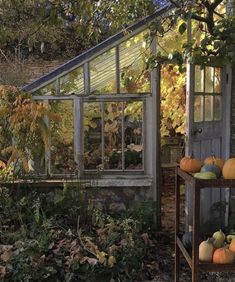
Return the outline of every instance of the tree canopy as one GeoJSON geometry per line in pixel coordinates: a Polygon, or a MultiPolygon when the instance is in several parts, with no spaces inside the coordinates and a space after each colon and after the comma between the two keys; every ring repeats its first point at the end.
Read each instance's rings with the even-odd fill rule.
{"type": "Polygon", "coordinates": [[[1,24],[0,37],[0,51],[2,56],[6,59],[9,55],[13,55],[16,60],[21,60],[31,55],[46,58],[54,58],[60,56],[71,57],[92,46],[98,43],[118,30],[134,22],[138,19],[148,15],[165,2],[164,0],[153,1],[151,0],[131,0],[127,1],[123,0],[98,0],[94,1],[80,0],[22,0],[9,0],[5,1],[0,1],[0,20],[1,24]]]}

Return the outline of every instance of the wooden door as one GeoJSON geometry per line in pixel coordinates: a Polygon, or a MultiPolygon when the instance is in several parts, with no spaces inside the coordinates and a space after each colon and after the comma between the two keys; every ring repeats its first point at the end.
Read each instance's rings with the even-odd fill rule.
{"type": "MultiPolygon", "coordinates": [[[[221,158],[225,158],[226,151],[225,148],[226,140],[225,136],[226,134],[225,130],[226,126],[224,117],[225,107],[225,86],[224,71],[223,67],[217,66],[207,66],[203,67],[196,65],[190,65],[188,68],[188,72],[187,76],[188,80],[187,85],[187,119],[188,125],[187,130],[186,151],[188,155],[192,154],[203,162],[205,158],[211,155],[214,155],[221,158]]],[[[208,231],[222,227],[225,223],[225,214],[223,208],[225,208],[225,195],[223,191],[219,189],[213,191],[213,187],[201,192],[201,221],[202,229],[208,231]]],[[[188,203],[186,207],[186,212],[189,215],[188,220],[189,226],[192,220],[191,217],[191,208],[188,203]]],[[[191,196],[190,189],[186,189],[190,191],[186,195],[186,201],[190,201],[191,196]]]]}

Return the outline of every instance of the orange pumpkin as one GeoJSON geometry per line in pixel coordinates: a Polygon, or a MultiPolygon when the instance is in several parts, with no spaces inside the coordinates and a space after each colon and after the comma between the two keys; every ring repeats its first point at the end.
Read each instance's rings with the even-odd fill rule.
{"type": "Polygon", "coordinates": [[[191,173],[199,172],[201,168],[201,162],[199,160],[192,157],[186,157],[186,156],[182,158],[180,162],[180,168],[184,171],[191,173]]]}
{"type": "Polygon", "coordinates": [[[212,155],[212,156],[207,157],[204,161],[204,164],[214,164],[218,166],[222,170],[224,164],[224,160],[223,160],[212,155]]]}
{"type": "Polygon", "coordinates": [[[235,239],[232,239],[232,240],[229,246],[229,250],[231,250],[234,254],[235,252],[235,239]]]}
{"type": "Polygon", "coordinates": [[[218,264],[230,264],[234,262],[235,258],[235,256],[233,252],[226,247],[222,247],[215,250],[213,254],[213,263],[218,264]]]}
{"type": "Polygon", "coordinates": [[[223,168],[222,172],[224,179],[235,179],[235,158],[231,158],[227,160],[224,165],[223,168]]]}

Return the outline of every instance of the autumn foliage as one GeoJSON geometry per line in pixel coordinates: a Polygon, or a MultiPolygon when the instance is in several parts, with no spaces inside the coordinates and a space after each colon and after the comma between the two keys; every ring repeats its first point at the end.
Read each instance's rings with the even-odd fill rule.
{"type": "Polygon", "coordinates": [[[178,66],[174,65],[167,65],[162,67],[161,76],[161,136],[168,136],[174,135],[178,133],[181,134],[185,134],[186,106],[186,97],[185,93],[186,87],[186,73],[180,73],[178,66]]]}
{"type": "Polygon", "coordinates": [[[28,172],[29,170],[28,162],[30,157],[30,153],[38,139],[41,138],[45,146],[47,146],[47,140],[48,130],[44,118],[45,115],[49,110],[46,105],[41,102],[36,102],[32,100],[32,95],[21,91],[17,88],[12,86],[1,86],[0,90],[0,158],[9,166],[18,163],[20,163],[24,171],[28,172]]]}

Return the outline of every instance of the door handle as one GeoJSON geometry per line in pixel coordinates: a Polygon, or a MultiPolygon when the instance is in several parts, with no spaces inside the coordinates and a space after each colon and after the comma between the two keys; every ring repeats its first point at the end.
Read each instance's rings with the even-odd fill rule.
{"type": "Polygon", "coordinates": [[[193,135],[196,135],[198,133],[202,133],[202,128],[198,128],[198,129],[193,130],[193,135]]]}

